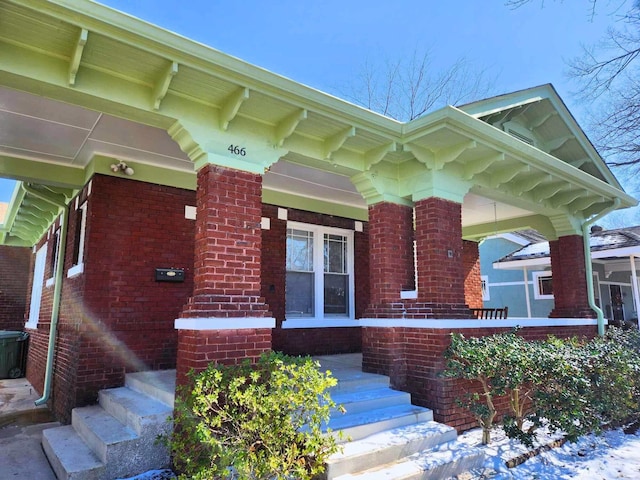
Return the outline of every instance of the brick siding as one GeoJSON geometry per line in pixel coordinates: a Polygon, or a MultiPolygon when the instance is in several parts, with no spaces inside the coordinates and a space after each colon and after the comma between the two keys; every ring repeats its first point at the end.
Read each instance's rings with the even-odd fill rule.
{"type": "Polygon", "coordinates": [[[32,270],[32,254],[30,248],[22,247],[16,247],[0,246],[0,330],[22,330],[25,323],[25,313],[27,309],[26,303],[28,294],[29,277],[32,270]]]}

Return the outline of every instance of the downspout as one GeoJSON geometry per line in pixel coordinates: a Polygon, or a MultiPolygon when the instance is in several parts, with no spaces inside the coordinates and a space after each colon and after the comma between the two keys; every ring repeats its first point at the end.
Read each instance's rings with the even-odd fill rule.
{"type": "Polygon", "coordinates": [[[47,361],[45,371],[45,378],[42,397],[35,401],[35,405],[38,406],[45,404],[50,398],[52,382],[54,356],[57,332],[57,327],[61,300],[62,286],[62,281],[64,269],[64,262],[68,229],[66,212],[67,206],[64,202],[60,203],[39,192],[34,190],[29,186],[23,184],[22,188],[31,195],[58,207],[60,212],[60,229],[59,246],[57,254],[53,300],[47,355],[47,361]]]}
{"type": "Polygon", "coordinates": [[[594,310],[597,316],[598,334],[600,336],[604,336],[604,312],[596,305],[594,296],[593,283],[593,273],[590,246],[590,237],[589,226],[619,207],[621,203],[620,198],[615,198],[612,206],[604,210],[597,215],[585,221],[582,225],[583,242],[587,285],[587,295],[590,308],[594,310]]]}

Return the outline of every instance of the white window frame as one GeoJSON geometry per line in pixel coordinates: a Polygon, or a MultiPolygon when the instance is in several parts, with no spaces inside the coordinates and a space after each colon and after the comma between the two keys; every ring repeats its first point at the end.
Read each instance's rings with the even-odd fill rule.
{"type": "Polygon", "coordinates": [[[534,293],[534,299],[539,300],[549,300],[549,299],[553,300],[554,298],[553,294],[549,295],[543,294],[540,292],[539,283],[539,278],[543,277],[547,277],[552,278],[552,271],[533,271],[532,274],[534,293]]]}
{"type": "Polygon", "coordinates": [[[481,275],[481,279],[482,299],[484,301],[490,301],[490,294],[489,287],[490,289],[489,280],[489,276],[487,275],[481,275]],[[484,288],[482,288],[482,285],[484,285],[484,288]]]}
{"type": "Polygon", "coordinates": [[[81,211],[81,215],[80,236],[78,248],[78,262],[68,269],[67,276],[69,278],[71,278],[81,274],[84,270],[84,252],[86,228],[87,208],[87,200],[81,206],[77,207],[78,200],[76,200],[76,212],[78,209],[81,211]]]}
{"type": "Polygon", "coordinates": [[[44,280],[48,246],[47,242],[37,251],[34,266],[33,279],[29,314],[29,318],[25,325],[25,328],[36,328],[39,320],[41,305],[45,279],[44,280]]]}
{"type": "Polygon", "coordinates": [[[313,262],[315,279],[314,284],[314,317],[293,317],[286,319],[283,323],[283,328],[317,328],[337,326],[355,326],[355,285],[354,276],[355,272],[354,255],[354,232],[350,230],[332,227],[288,221],[287,229],[299,230],[313,232],[313,262]],[[324,314],[324,238],[324,234],[345,236],[347,240],[347,274],[349,278],[348,315],[324,314]]]}

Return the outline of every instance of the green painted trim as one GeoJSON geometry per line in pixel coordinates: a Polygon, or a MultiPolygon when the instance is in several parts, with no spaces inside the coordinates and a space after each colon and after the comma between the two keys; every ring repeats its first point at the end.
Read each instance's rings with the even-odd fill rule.
{"type": "Polygon", "coordinates": [[[95,155],[85,171],[85,177],[83,185],[87,183],[94,174],[100,174],[117,177],[121,177],[132,180],[167,186],[195,191],[197,186],[197,176],[195,172],[189,172],[163,168],[134,161],[125,160],[128,165],[135,170],[133,176],[127,176],[119,172],[114,173],[110,168],[112,164],[117,163],[122,160],[115,158],[99,155],[95,155]]]}
{"type": "Polygon", "coordinates": [[[341,204],[337,204],[317,199],[299,196],[282,192],[267,190],[263,190],[262,199],[263,203],[275,205],[287,208],[291,208],[347,218],[362,221],[368,221],[368,210],[356,207],[341,204]]]}
{"type": "Polygon", "coordinates": [[[67,188],[80,188],[84,183],[84,173],[82,168],[76,167],[65,166],[2,155],[0,158],[0,177],[10,178],[28,183],[38,183],[67,188]]]}
{"type": "Polygon", "coordinates": [[[532,215],[530,216],[517,218],[482,224],[464,227],[462,230],[462,237],[466,240],[479,240],[491,235],[502,233],[508,233],[524,229],[535,229],[547,238],[552,240],[556,239],[554,226],[548,217],[541,215],[532,215]]]}

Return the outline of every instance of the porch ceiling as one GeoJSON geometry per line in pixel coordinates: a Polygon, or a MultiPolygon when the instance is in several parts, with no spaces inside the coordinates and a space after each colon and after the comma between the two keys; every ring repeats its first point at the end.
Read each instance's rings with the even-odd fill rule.
{"type": "MultiPolygon", "coordinates": [[[[471,187],[463,203],[463,227],[468,239],[507,229],[537,227],[555,215],[584,219],[611,205],[619,197],[623,208],[636,202],[626,195],[551,89],[543,87],[517,98],[497,97],[498,106],[482,102],[457,109],[450,106],[405,125],[294,82],[95,3],[76,0],[6,0],[0,3],[0,122],[8,127],[0,130],[0,176],[71,191],[82,186],[93,173],[113,174],[109,168],[114,159],[133,163],[136,179],[195,189],[193,149],[185,154],[167,132],[178,123],[206,125],[208,138],[214,138],[215,148],[242,140],[283,153],[264,176],[264,190],[366,211],[366,203],[349,179],[360,174],[383,177],[398,184],[396,195],[410,199],[402,184],[427,172],[438,172],[467,182],[471,187]],[[531,147],[501,127],[513,123],[534,130],[540,144],[531,147]],[[524,108],[533,92],[538,100],[533,108],[524,108]]],[[[19,236],[17,229],[4,237],[28,242],[38,231],[19,236]]],[[[12,205],[12,219],[21,219],[19,205],[12,205]]]]}

